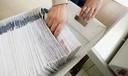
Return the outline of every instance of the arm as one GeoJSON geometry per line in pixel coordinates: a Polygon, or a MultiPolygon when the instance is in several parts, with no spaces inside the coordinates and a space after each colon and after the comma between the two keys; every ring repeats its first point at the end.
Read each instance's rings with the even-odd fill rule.
{"type": "Polygon", "coordinates": [[[56,36],[58,35],[63,28],[67,20],[67,4],[68,0],[52,0],[53,4],[53,5],[49,12],[48,13],[48,18],[47,16],[46,22],[52,33],[56,36]]]}

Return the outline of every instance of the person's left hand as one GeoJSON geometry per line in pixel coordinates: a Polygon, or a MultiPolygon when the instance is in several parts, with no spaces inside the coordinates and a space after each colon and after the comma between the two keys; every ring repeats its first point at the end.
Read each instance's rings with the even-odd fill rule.
{"type": "Polygon", "coordinates": [[[102,0],[87,0],[83,7],[82,8],[80,13],[80,17],[86,21],[87,21],[91,18],[95,17],[95,16],[101,7],[102,5],[102,0]]]}

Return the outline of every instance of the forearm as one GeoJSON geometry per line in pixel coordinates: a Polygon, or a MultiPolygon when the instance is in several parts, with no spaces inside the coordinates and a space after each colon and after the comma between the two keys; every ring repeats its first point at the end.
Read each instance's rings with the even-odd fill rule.
{"type": "Polygon", "coordinates": [[[64,4],[68,3],[68,0],[52,0],[52,3],[53,5],[64,4]]]}

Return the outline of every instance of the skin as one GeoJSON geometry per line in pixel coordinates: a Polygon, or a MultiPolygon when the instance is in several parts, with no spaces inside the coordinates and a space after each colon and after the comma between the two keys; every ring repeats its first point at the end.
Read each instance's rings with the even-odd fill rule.
{"type": "Polygon", "coordinates": [[[60,4],[62,5],[57,5],[52,7],[48,13],[48,18],[47,16],[46,22],[52,33],[56,36],[58,36],[60,32],[63,28],[65,24],[67,21],[67,5],[65,4],[60,4]]]}
{"type": "MultiPolygon", "coordinates": [[[[48,13],[48,18],[47,16],[46,22],[51,31],[54,35],[54,36],[58,36],[61,31],[62,30],[64,26],[67,21],[67,5],[65,4],[59,4],[61,5],[56,5],[52,7],[48,13]]],[[[82,8],[80,13],[79,16],[86,21],[90,20],[91,18],[95,17],[95,16],[98,12],[102,5],[103,0],[102,2],[102,0],[87,0],[83,7],[82,8]]]]}
{"type": "Polygon", "coordinates": [[[102,0],[87,0],[83,7],[82,8],[80,14],[81,19],[82,18],[86,21],[90,20],[91,18],[95,17],[102,5],[103,0],[102,2],[102,0]]]}

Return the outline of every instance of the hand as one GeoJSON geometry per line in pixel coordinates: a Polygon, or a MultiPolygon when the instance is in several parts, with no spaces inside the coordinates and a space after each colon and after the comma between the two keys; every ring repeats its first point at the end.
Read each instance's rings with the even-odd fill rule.
{"type": "Polygon", "coordinates": [[[101,7],[102,5],[102,0],[87,0],[83,7],[82,8],[80,13],[80,17],[86,21],[87,21],[91,18],[95,17],[95,16],[101,7]]]}
{"type": "Polygon", "coordinates": [[[47,16],[46,22],[51,31],[55,36],[59,35],[60,32],[63,28],[67,20],[67,5],[65,4],[59,4],[61,5],[56,5],[52,7],[48,13],[48,18],[47,16]]]}

